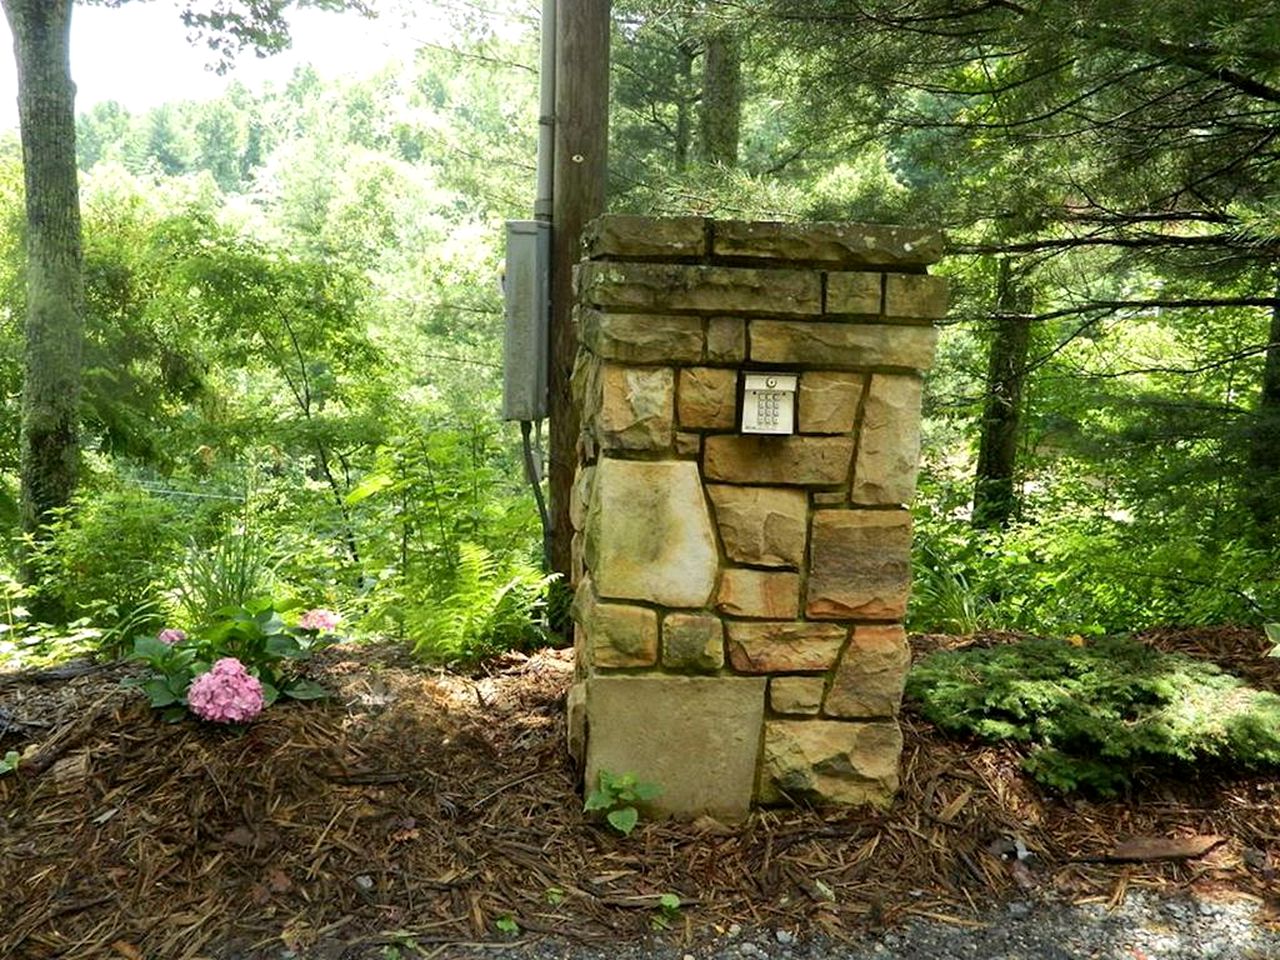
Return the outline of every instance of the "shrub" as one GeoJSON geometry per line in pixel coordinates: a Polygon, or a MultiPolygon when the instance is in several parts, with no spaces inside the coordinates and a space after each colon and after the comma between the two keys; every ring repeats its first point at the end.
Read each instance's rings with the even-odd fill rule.
{"type": "Polygon", "coordinates": [[[1280,766],[1280,696],[1254,689],[1212,664],[1182,655],[1163,653],[1126,638],[1105,638],[1087,644],[1045,639],[932,654],[913,669],[906,688],[926,718],[945,731],[973,734],[987,741],[1010,741],[1030,747],[1024,766],[1041,784],[1065,791],[1087,788],[1109,796],[1130,784],[1133,773],[1143,769],[1176,769],[1197,761],[1217,759],[1252,768],[1280,766]]]}
{"type": "Polygon", "coordinates": [[[178,575],[178,601],[189,622],[193,624],[207,623],[217,610],[242,606],[255,598],[270,595],[274,584],[275,565],[266,539],[243,527],[228,527],[210,547],[203,547],[194,541],[190,542],[186,551],[183,566],[178,575]]]}

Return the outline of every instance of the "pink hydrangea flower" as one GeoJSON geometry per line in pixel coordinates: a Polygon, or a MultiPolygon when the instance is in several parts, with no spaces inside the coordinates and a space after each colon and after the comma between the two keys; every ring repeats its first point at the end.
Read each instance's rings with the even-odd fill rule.
{"type": "Polygon", "coordinates": [[[157,639],[161,642],[167,645],[172,646],[186,639],[187,635],[184,630],[177,628],[166,628],[157,633],[157,639]]]}
{"type": "Polygon", "coordinates": [[[264,707],[264,696],[260,681],[249,673],[239,659],[227,657],[217,660],[209,671],[197,677],[189,687],[187,696],[189,708],[198,716],[208,721],[222,723],[241,723],[250,720],[259,714],[264,707]]]}
{"type": "Polygon", "coordinates": [[[301,629],[314,630],[324,633],[331,633],[335,631],[341,618],[338,613],[325,609],[318,608],[306,611],[301,617],[299,623],[301,629]]]}

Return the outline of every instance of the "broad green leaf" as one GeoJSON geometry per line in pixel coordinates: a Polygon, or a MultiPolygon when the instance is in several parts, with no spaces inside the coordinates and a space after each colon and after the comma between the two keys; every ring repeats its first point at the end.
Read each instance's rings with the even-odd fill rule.
{"type": "Polygon", "coordinates": [[[393,478],[384,474],[372,474],[367,476],[345,497],[345,501],[348,506],[355,505],[385,489],[394,483],[393,478]]]}
{"type": "Polygon", "coordinates": [[[278,689],[273,685],[265,681],[260,681],[262,687],[264,702],[264,706],[269,706],[273,704],[278,700],[280,693],[278,689]]]}
{"type": "Polygon", "coordinates": [[[636,784],[632,791],[637,800],[644,802],[654,799],[663,792],[662,787],[654,783],[642,781],[636,784]]]}
{"type": "Polygon", "coordinates": [[[154,678],[147,681],[142,685],[142,689],[146,693],[153,708],[164,707],[176,703],[179,698],[172,691],[167,678],[154,678]]]}
{"type": "Polygon", "coordinates": [[[284,693],[293,699],[304,700],[320,699],[328,696],[329,692],[322,685],[310,680],[302,679],[293,682],[284,688],[284,693]]]}
{"type": "Polygon", "coordinates": [[[601,789],[597,789],[592,791],[588,796],[584,805],[584,811],[591,811],[607,809],[613,805],[615,799],[611,793],[601,789]]]}
{"type": "Polygon", "coordinates": [[[625,807],[609,812],[606,818],[612,826],[625,836],[629,836],[637,824],[639,816],[637,810],[633,807],[625,807]]]}

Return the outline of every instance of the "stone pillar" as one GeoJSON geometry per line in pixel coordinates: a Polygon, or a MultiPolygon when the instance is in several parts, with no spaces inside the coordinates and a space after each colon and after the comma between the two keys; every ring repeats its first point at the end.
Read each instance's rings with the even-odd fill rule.
{"type": "Polygon", "coordinates": [[[910,585],[910,515],[919,448],[921,373],[930,366],[946,301],[945,282],[924,272],[942,253],[937,231],[847,223],[789,224],[606,216],[585,231],[586,260],[577,268],[579,354],[572,384],[583,421],[573,502],[576,682],[570,697],[570,741],[592,787],[601,768],[660,784],[656,813],[742,817],[752,804],[800,800],[886,804],[897,790],[902,737],[896,718],[910,657],[902,625],[910,585]],[[740,431],[743,371],[776,371],[799,375],[795,435],[743,435],[740,431]]]}

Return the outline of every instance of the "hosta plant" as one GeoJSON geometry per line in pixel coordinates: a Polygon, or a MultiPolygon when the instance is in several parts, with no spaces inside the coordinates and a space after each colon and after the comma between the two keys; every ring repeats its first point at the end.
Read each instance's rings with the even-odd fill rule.
{"type": "Polygon", "coordinates": [[[165,710],[166,719],[179,720],[189,711],[202,719],[223,723],[245,723],[282,696],[302,700],[322,698],[327,693],[322,686],[299,675],[299,665],[317,651],[337,641],[338,614],[322,609],[307,610],[293,622],[297,603],[261,599],[215,612],[210,626],[190,634],[178,628],[166,628],[155,635],[136,638],[132,656],[150,666],[152,675],[137,681],[154,708],[165,710]]]}

